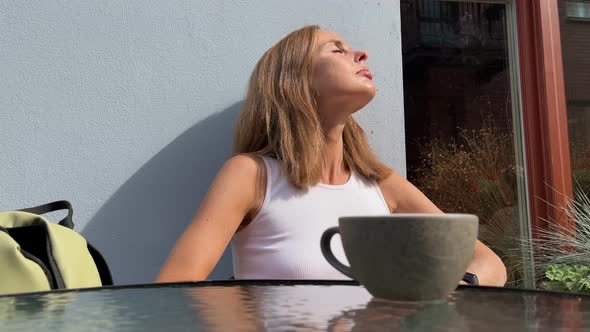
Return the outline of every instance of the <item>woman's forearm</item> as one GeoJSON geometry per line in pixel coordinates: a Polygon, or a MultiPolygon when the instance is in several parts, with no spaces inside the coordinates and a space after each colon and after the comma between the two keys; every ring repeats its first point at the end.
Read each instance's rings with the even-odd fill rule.
{"type": "Polygon", "coordinates": [[[477,241],[472,259],[467,271],[476,275],[480,285],[489,286],[504,286],[507,280],[506,268],[500,258],[489,248],[479,241],[477,241]]]}

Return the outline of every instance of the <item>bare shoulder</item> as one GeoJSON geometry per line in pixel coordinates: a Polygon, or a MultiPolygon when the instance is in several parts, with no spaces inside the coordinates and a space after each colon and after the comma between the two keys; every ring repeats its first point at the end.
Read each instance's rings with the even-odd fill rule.
{"type": "Polygon", "coordinates": [[[241,154],[232,157],[226,161],[219,171],[217,176],[218,180],[224,182],[228,181],[234,184],[248,186],[252,186],[256,184],[261,175],[265,170],[261,157],[245,154],[241,154]]]}
{"type": "Polygon", "coordinates": [[[389,207],[392,212],[408,213],[412,212],[419,213],[439,213],[441,212],[421,191],[395,170],[392,170],[390,174],[385,178],[378,181],[379,187],[389,207]]]}
{"type": "Polygon", "coordinates": [[[387,187],[407,181],[404,177],[395,170],[394,169],[390,169],[389,175],[386,177],[378,181],[378,183],[382,190],[386,187],[387,187]]]}
{"type": "Polygon", "coordinates": [[[220,172],[230,172],[234,174],[238,174],[242,176],[247,175],[255,176],[260,171],[261,165],[261,158],[250,154],[240,154],[232,157],[225,162],[220,172]]]}
{"type": "Polygon", "coordinates": [[[252,203],[248,209],[251,214],[260,204],[260,200],[264,198],[264,193],[266,186],[266,168],[261,156],[250,154],[241,154],[232,157],[225,162],[218,174],[214,184],[227,188],[219,191],[227,194],[232,193],[235,197],[252,203]]]}
{"type": "Polygon", "coordinates": [[[229,218],[225,215],[222,219],[240,222],[238,230],[240,230],[244,227],[256,216],[264,201],[266,185],[266,168],[261,157],[248,154],[241,154],[232,157],[226,161],[214,180],[202,205],[202,213],[196,216],[205,215],[208,211],[218,208],[228,213],[228,208],[238,212],[237,218],[229,218]]]}
{"type": "Polygon", "coordinates": [[[402,195],[413,185],[409,181],[398,172],[396,170],[390,169],[390,172],[388,176],[378,181],[378,184],[382,192],[387,195],[394,196],[402,195]]]}
{"type": "Polygon", "coordinates": [[[386,177],[381,179],[377,182],[387,204],[391,212],[394,212],[398,210],[398,206],[397,193],[400,186],[406,180],[396,171],[390,168],[390,174],[386,177]]]}

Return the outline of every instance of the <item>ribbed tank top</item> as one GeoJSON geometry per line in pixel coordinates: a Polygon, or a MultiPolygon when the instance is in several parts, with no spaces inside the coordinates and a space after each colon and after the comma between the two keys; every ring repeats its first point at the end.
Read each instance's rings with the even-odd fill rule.
{"type": "MultiPolygon", "coordinates": [[[[267,157],[263,157],[267,172],[267,182],[265,198],[261,208],[256,217],[243,229],[234,235],[231,242],[234,274],[236,279],[348,279],[328,263],[322,255],[320,247],[320,238],[325,230],[338,224],[338,218],[342,216],[367,215],[386,215],[390,212],[377,183],[353,172],[347,182],[342,185],[319,184],[304,191],[295,188],[283,174],[278,161],[267,157]]],[[[332,251],[341,262],[348,265],[339,235],[332,239],[332,251]]]]}

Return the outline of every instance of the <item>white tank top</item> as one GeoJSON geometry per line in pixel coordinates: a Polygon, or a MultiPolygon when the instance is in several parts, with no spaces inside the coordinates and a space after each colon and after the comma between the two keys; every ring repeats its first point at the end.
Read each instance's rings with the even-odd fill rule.
{"type": "MultiPolygon", "coordinates": [[[[349,279],[334,268],[325,259],[320,250],[320,238],[325,230],[338,224],[338,217],[343,216],[366,215],[388,215],[390,211],[376,182],[368,180],[353,172],[346,184],[340,185],[317,184],[306,192],[296,189],[281,172],[279,161],[263,156],[267,171],[267,182],[265,198],[262,206],[256,217],[243,229],[233,236],[231,243],[235,279],[349,279]]],[[[337,234],[332,240],[332,252],[341,262],[348,265],[340,238],[337,234]]]]}

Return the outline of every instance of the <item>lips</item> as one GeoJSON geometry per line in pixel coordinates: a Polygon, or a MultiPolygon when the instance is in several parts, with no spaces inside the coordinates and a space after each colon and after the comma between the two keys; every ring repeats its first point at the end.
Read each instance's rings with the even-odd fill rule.
{"type": "Polygon", "coordinates": [[[373,75],[372,74],[369,70],[368,68],[364,68],[362,69],[355,74],[360,75],[366,77],[371,80],[373,79],[373,75]]]}

